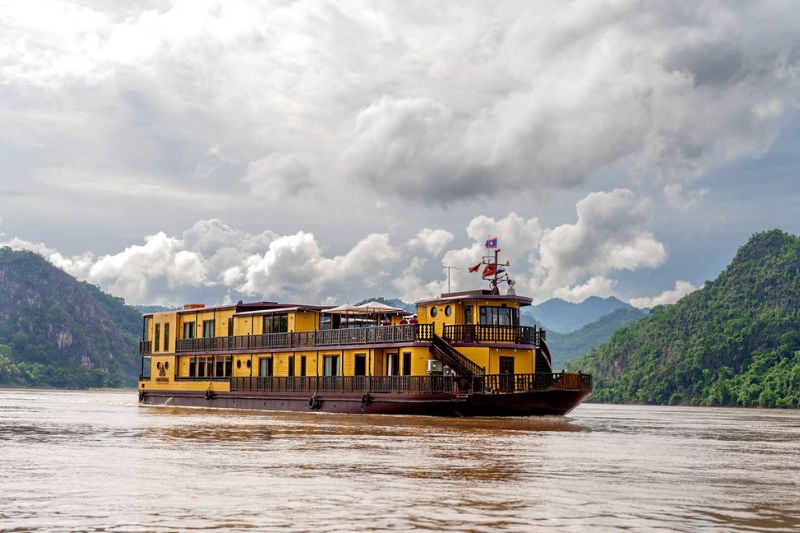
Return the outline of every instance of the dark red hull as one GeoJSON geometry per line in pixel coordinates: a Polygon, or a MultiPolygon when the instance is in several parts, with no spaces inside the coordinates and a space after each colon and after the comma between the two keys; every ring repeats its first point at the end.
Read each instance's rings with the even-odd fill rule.
{"type": "Polygon", "coordinates": [[[312,396],[307,393],[289,392],[240,392],[215,393],[207,397],[205,393],[193,391],[148,391],[142,395],[139,402],[149,405],[160,405],[309,412],[314,411],[356,414],[407,414],[441,416],[508,416],[563,415],[575,408],[590,392],[582,390],[568,390],[558,389],[509,394],[441,394],[373,393],[368,395],[336,392],[321,392],[312,396]]]}

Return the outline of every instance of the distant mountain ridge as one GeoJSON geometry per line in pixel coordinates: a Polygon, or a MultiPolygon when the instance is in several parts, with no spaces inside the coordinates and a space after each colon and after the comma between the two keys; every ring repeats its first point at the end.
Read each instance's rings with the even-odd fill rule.
{"type": "Polygon", "coordinates": [[[618,309],[635,309],[633,306],[614,297],[603,298],[592,296],[579,303],[573,303],[557,298],[553,298],[539,304],[524,308],[521,312],[521,322],[531,324],[537,324],[550,331],[562,334],[570,333],[596,321],[618,309]]]}
{"type": "Polygon", "coordinates": [[[34,253],[0,248],[0,384],[79,388],[133,385],[139,370],[138,340],[141,333],[141,313],[125,304],[122,299],[110,296],[91,284],[80,282],[34,253]]]}
{"type": "Polygon", "coordinates": [[[617,309],[595,321],[573,332],[565,334],[549,331],[547,333],[547,342],[553,357],[553,369],[563,369],[567,363],[584,355],[592,349],[607,342],[613,333],[619,329],[633,322],[640,320],[648,315],[648,311],[643,310],[630,306],[629,308],[623,307],[617,309]]]}
{"type": "Polygon", "coordinates": [[[574,367],[594,374],[595,390],[592,397],[595,401],[664,404],[732,405],[774,407],[800,407],[800,237],[777,230],[756,234],[740,248],[730,264],[717,278],[673,304],[654,308],[649,316],[614,333],[608,342],[574,363],[574,367]]]}
{"type": "Polygon", "coordinates": [[[409,303],[402,300],[398,298],[388,298],[381,296],[369,298],[360,301],[353,305],[360,305],[368,302],[375,301],[382,303],[389,306],[399,308],[411,313],[416,313],[416,307],[413,303],[409,303]]]}

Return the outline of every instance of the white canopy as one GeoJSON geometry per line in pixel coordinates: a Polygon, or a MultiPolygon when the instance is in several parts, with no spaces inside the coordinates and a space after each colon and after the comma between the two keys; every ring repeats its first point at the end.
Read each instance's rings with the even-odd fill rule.
{"type": "Polygon", "coordinates": [[[345,304],[324,311],[325,313],[355,315],[395,314],[409,314],[403,310],[375,301],[371,301],[359,305],[345,304]]]}
{"type": "Polygon", "coordinates": [[[362,304],[355,307],[369,313],[394,314],[406,314],[406,312],[402,309],[394,307],[375,301],[371,301],[362,304]]]}
{"type": "Polygon", "coordinates": [[[347,303],[330,309],[325,310],[324,312],[328,313],[345,314],[364,313],[355,306],[351,304],[347,303]]]}

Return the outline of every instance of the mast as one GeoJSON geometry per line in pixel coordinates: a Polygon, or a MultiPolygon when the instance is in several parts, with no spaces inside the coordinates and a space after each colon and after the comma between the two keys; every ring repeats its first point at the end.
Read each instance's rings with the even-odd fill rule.
{"type": "Polygon", "coordinates": [[[499,285],[504,282],[511,284],[512,283],[506,271],[503,267],[508,267],[511,265],[508,261],[501,263],[499,260],[500,249],[494,248],[493,254],[483,256],[480,264],[485,265],[482,275],[483,279],[488,281],[493,294],[500,294],[499,285]]]}

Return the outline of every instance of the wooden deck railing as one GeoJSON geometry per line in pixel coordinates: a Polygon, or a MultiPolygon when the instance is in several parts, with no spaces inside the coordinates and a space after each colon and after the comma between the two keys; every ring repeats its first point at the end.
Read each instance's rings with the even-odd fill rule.
{"type": "Polygon", "coordinates": [[[444,337],[452,342],[467,343],[496,342],[504,342],[540,346],[540,340],[545,338],[545,331],[536,327],[493,325],[480,325],[470,324],[468,325],[450,325],[444,326],[444,337]]]}
{"type": "MultiPolygon", "coordinates": [[[[408,324],[389,326],[349,328],[295,332],[185,339],[176,339],[176,353],[205,352],[230,352],[254,350],[265,350],[330,347],[334,346],[429,342],[433,340],[433,324],[408,324]]],[[[528,345],[539,347],[546,334],[544,330],[536,327],[488,325],[445,325],[442,337],[449,342],[464,343],[508,343],[528,345]]],[[[140,341],[140,355],[152,354],[152,345],[151,341],[140,341]]]]}
{"type": "Polygon", "coordinates": [[[439,394],[457,392],[456,378],[452,376],[308,376],[304,377],[243,377],[231,379],[230,391],[279,392],[334,392],[357,393],[414,393],[418,394],[431,393],[439,394]]]}
{"type": "Polygon", "coordinates": [[[236,336],[183,339],[176,340],[176,352],[238,351],[325,347],[334,346],[402,343],[431,341],[433,330],[431,324],[408,324],[403,325],[338,329],[236,336]]]}
{"type": "Polygon", "coordinates": [[[342,376],[270,377],[235,377],[230,380],[230,391],[275,392],[312,392],[371,393],[389,393],[440,394],[457,393],[494,394],[551,390],[577,390],[590,392],[592,388],[592,375],[577,373],[549,373],[547,374],[502,374],[475,376],[469,382],[453,376],[342,376]]]}
{"type": "Polygon", "coordinates": [[[494,393],[517,392],[548,390],[578,390],[590,392],[592,388],[592,376],[588,374],[562,372],[557,373],[513,374],[499,374],[479,376],[474,377],[472,381],[472,390],[477,393],[490,394],[494,393]]]}

